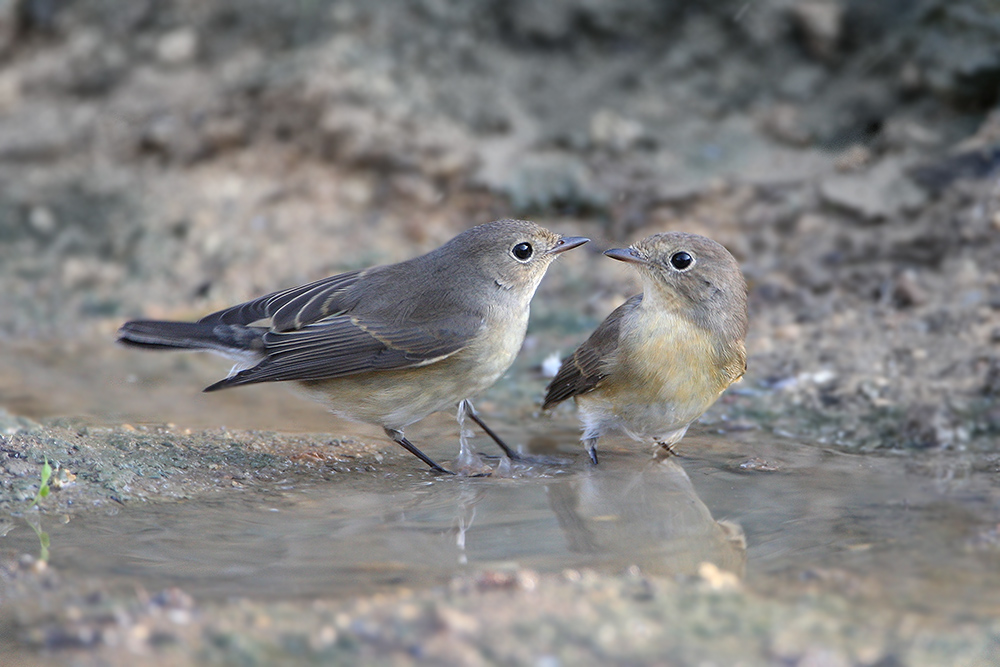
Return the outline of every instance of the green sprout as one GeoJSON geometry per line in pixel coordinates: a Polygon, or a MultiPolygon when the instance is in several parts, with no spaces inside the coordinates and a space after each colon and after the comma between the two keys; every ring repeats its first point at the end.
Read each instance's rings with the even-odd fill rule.
{"type": "MultiPolygon", "coordinates": [[[[39,489],[35,496],[31,502],[31,506],[37,506],[43,498],[46,498],[50,492],[49,482],[51,478],[53,469],[45,456],[41,474],[39,489]]],[[[40,548],[39,561],[48,562],[49,555],[50,538],[47,532],[42,529],[39,520],[33,521],[25,516],[26,521],[36,534],[39,540],[40,548]]]]}
{"type": "Polygon", "coordinates": [[[35,496],[31,502],[32,505],[38,505],[41,500],[49,495],[50,492],[49,481],[52,475],[53,470],[46,457],[42,469],[39,489],[35,496]]]}

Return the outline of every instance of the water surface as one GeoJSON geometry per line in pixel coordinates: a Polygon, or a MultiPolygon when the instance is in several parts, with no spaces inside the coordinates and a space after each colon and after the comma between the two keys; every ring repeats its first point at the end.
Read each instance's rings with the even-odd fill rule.
{"type": "MultiPolygon", "coordinates": [[[[242,596],[283,599],[355,595],[398,586],[413,588],[440,583],[465,570],[520,566],[555,572],[584,566],[614,573],[634,565],[648,573],[694,576],[705,561],[744,578],[747,585],[779,594],[814,579],[893,607],[952,618],[1000,613],[1000,548],[997,487],[990,475],[967,472],[959,478],[937,478],[898,457],[860,456],[756,435],[737,438],[702,434],[685,439],[681,457],[658,457],[612,445],[595,468],[571,442],[561,449],[564,465],[516,465],[507,477],[432,476],[409,457],[389,457],[386,471],[337,475],[326,481],[290,477],[274,483],[225,492],[208,499],[128,505],[112,512],[81,514],[64,524],[46,515],[42,522],[51,539],[51,563],[66,577],[98,578],[111,585],[178,586],[202,599],[242,596]]],[[[4,549],[37,552],[37,537],[21,522],[0,541],[4,549]]]]}

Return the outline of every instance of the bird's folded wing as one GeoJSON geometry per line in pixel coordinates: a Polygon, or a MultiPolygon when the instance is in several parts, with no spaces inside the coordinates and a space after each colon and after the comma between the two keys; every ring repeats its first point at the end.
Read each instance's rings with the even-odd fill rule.
{"type": "Polygon", "coordinates": [[[198,322],[208,324],[249,325],[262,320],[270,319],[272,331],[287,331],[300,328],[324,318],[346,311],[355,304],[347,301],[349,297],[349,289],[361,278],[364,271],[358,270],[337,275],[296,287],[272,293],[258,298],[205,316],[198,322]]]}
{"type": "Polygon", "coordinates": [[[469,314],[436,319],[434,323],[400,323],[367,321],[348,315],[334,316],[291,331],[270,331],[264,334],[264,359],[255,366],[237,373],[206,389],[210,391],[238,385],[270,381],[330,379],[370,371],[381,371],[414,367],[428,364],[451,355],[466,347],[482,325],[482,319],[469,314]]]}
{"type": "Polygon", "coordinates": [[[608,365],[618,347],[619,334],[622,318],[639,304],[642,294],[633,296],[611,313],[576,351],[562,362],[560,369],[548,386],[542,409],[547,409],[569,398],[594,390],[608,374],[608,365]]]}

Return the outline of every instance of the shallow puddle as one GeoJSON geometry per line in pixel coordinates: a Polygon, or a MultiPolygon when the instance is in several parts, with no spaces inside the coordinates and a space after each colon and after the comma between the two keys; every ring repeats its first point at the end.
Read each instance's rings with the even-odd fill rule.
{"type": "MultiPolygon", "coordinates": [[[[888,606],[951,619],[1000,613],[1000,548],[997,487],[986,474],[936,479],[896,458],[851,455],[788,442],[701,435],[684,439],[681,457],[659,458],[624,449],[606,452],[599,467],[592,467],[582,454],[566,454],[566,465],[515,465],[509,477],[434,477],[409,458],[394,458],[379,472],[337,475],[327,481],[287,479],[277,483],[226,492],[215,499],[126,506],[110,514],[83,514],[63,524],[50,515],[41,519],[51,541],[51,563],[65,577],[96,578],[107,586],[139,584],[149,590],[176,585],[200,598],[255,597],[278,599],[346,596],[399,586],[413,588],[443,582],[465,569],[528,567],[545,572],[584,567],[616,572],[633,565],[648,573],[694,575],[706,561],[773,595],[797,591],[812,582],[888,606]]],[[[37,537],[22,519],[0,542],[4,548],[29,553],[38,551],[37,537]]]]}

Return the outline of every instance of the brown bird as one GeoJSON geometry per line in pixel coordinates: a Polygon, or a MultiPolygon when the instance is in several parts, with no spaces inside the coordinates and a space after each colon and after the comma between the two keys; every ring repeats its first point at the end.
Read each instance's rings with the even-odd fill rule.
{"type": "Polygon", "coordinates": [[[237,361],[228,377],[206,388],[205,392],[260,382],[292,381],[339,417],[381,426],[388,436],[436,471],[448,472],[405,439],[402,429],[436,411],[456,405],[475,420],[512,458],[517,456],[484,424],[467,399],[492,385],[507,370],[522,346],[529,315],[529,304],[548,266],[561,253],[587,242],[585,238],[560,236],[528,221],[501,220],[471,228],[432,252],[400,263],[353,271],[271,294],[212,314],[194,322],[130,321],[118,331],[118,342],[140,348],[210,350],[237,361]]]}
{"type": "Polygon", "coordinates": [[[572,355],[565,360],[548,387],[543,407],[547,409],[574,396],[583,428],[582,441],[593,462],[597,463],[596,444],[607,431],[620,430],[636,440],[669,448],[682,438],[691,423],[704,413],[729,385],[742,377],[746,369],[745,339],[748,323],[746,282],[735,259],[722,245],[699,235],[673,232],[653,235],[625,249],[610,249],[603,254],[617,260],[632,263],[638,268],[644,289],[613,311],[572,355]]]}

